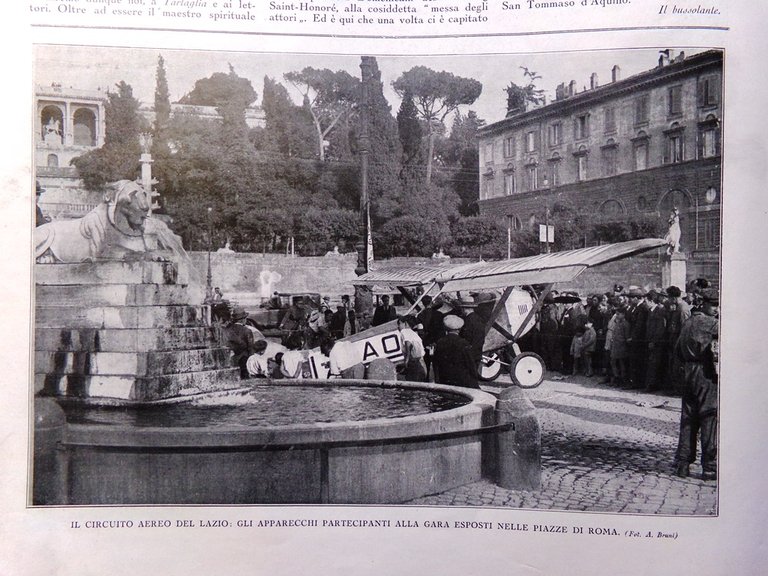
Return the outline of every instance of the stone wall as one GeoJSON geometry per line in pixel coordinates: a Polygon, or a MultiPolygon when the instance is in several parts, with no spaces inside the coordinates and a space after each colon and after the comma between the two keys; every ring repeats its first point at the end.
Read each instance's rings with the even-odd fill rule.
{"type": "MultiPolygon", "coordinates": [[[[294,257],[277,254],[239,253],[211,253],[212,284],[221,288],[225,296],[245,306],[261,303],[262,298],[267,298],[275,291],[288,293],[313,292],[331,296],[334,301],[344,294],[354,294],[354,289],[351,283],[355,278],[356,254],[349,254],[319,257],[294,257]]],[[[661,287],[661,263],[658,254],[654,251],[649,254],[632,257],[589,270],[570,283],[556,286],[558,290],[577,290],[581,294],[609,291],[616,282],[624,286],[637,285],[646,288],[661,287]]],[[[430,258],[397,258],[380,262],[380,266],[427,264],[430,258]]],[[[203,252],[191,252],[190,256],[198,270],[201,279],[205,279],[207,267],[207,254],[203,252]]],[[[452,259],[453,264],[466,263],[467,259],[452,259]]]]}
{"type": "Polygon", "coordinates": [[[646,255],[635,256],[589,269],[579,276],[572,282],[560,284],[554,288],[560,291],[567,290],[575,290],[582,296],[597,293],[604,293],[611,290],[615,284],[621,284],[626,289],[631,285],[639,286],[645,289],[656,288],[666,288],[662,283],[662,264],[657,253],[653,251],[646,255]]]}
{"type": "MultiPolygon", "coordinates": [[[[211,254],[212,284],[221,288],[225,297],[236,301],[244,306],[260,303],[275,291],[286,293],[312,292],[331,296],[335,301],[343,294],[350,294],[354,292],[351,282],[356,276],[357,257],[355,253],[317,257],[286,256],[281,254],[235,253],[216,252],[211,254]]],[[[190,256],[199,273],[201,279],[205,280],[207,271],[207,252],[191,252],[190,256]]]]}

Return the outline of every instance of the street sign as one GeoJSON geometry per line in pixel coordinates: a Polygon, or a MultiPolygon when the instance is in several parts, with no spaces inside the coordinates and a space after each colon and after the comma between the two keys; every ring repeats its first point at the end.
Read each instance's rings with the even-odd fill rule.
{"type": "Polygon", "coordinates": [[[540,242],[545,242],[554,243],[554,225],[539,225],[539,238],[540,242]]]}

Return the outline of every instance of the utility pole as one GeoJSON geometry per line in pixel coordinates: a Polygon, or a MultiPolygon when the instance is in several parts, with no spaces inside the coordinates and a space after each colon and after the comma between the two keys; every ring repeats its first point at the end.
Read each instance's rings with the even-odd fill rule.
{"type": "MultiPolygon", "coordinates": [[[[360,201],[359,207],[360,213],[360,239],[356,245],[357,253],[357,266],[355,271],[358,276],[368,273],[368,240],[370,232],[370,212],[368,188],[368,162],[370,151],[369,123],[370,119],[370,104],[369,85],[372,73],[373,58],[369,56],[362,56],[360,65],[361,73],[361,85],[359,109],[360,113],[360,124],[359,151],[361,166],[360,201]]],[[[359,318],[363,313],[370,310],[372,302],[372,296],[368,288],[356,286],[355,291],[355,308],[359,318]]]]}

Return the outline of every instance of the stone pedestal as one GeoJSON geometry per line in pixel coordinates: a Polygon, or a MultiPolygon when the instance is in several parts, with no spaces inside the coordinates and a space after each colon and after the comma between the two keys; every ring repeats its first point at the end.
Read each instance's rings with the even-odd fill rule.
{"type": "Polygon", "coordinates": [[[678,252],[671,255],[664,255],[662,263],[662,287],[666,288],[670,286],[676,286],[685,292],[687,268],[685,253],[678,252]]]}
{"type": "Polygon", "coordinates": [[[90,263],[64,264],[37,264],[35,268],[36,292],[35,325],[35,390],[58,396],[84,398],[104,398],[145,402],[177,396],[240,387],[238,369],[231,366],[229,348],[217,346],[209,320],[210,307],[190,302],[190,292],[174,262],[144,262],[101,261],[90,263]]]}

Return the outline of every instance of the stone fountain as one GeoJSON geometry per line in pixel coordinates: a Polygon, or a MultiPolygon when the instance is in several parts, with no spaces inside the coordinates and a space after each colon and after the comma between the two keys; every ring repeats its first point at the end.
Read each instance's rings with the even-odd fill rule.
{"type": "Polygon", "coordinates": [[[35,229],[35,391],[58,397],[146,402],[167,398],[240,387],[238,371],[230,365],[230,349],[219,346],[210,323],[210,307],[203,304],[203,291],[179,240],[162,221],[150,215],[152,193],[136,182],[124,180],[113,184],[100,205],[81,219],[51,222],[35,229]]]}

